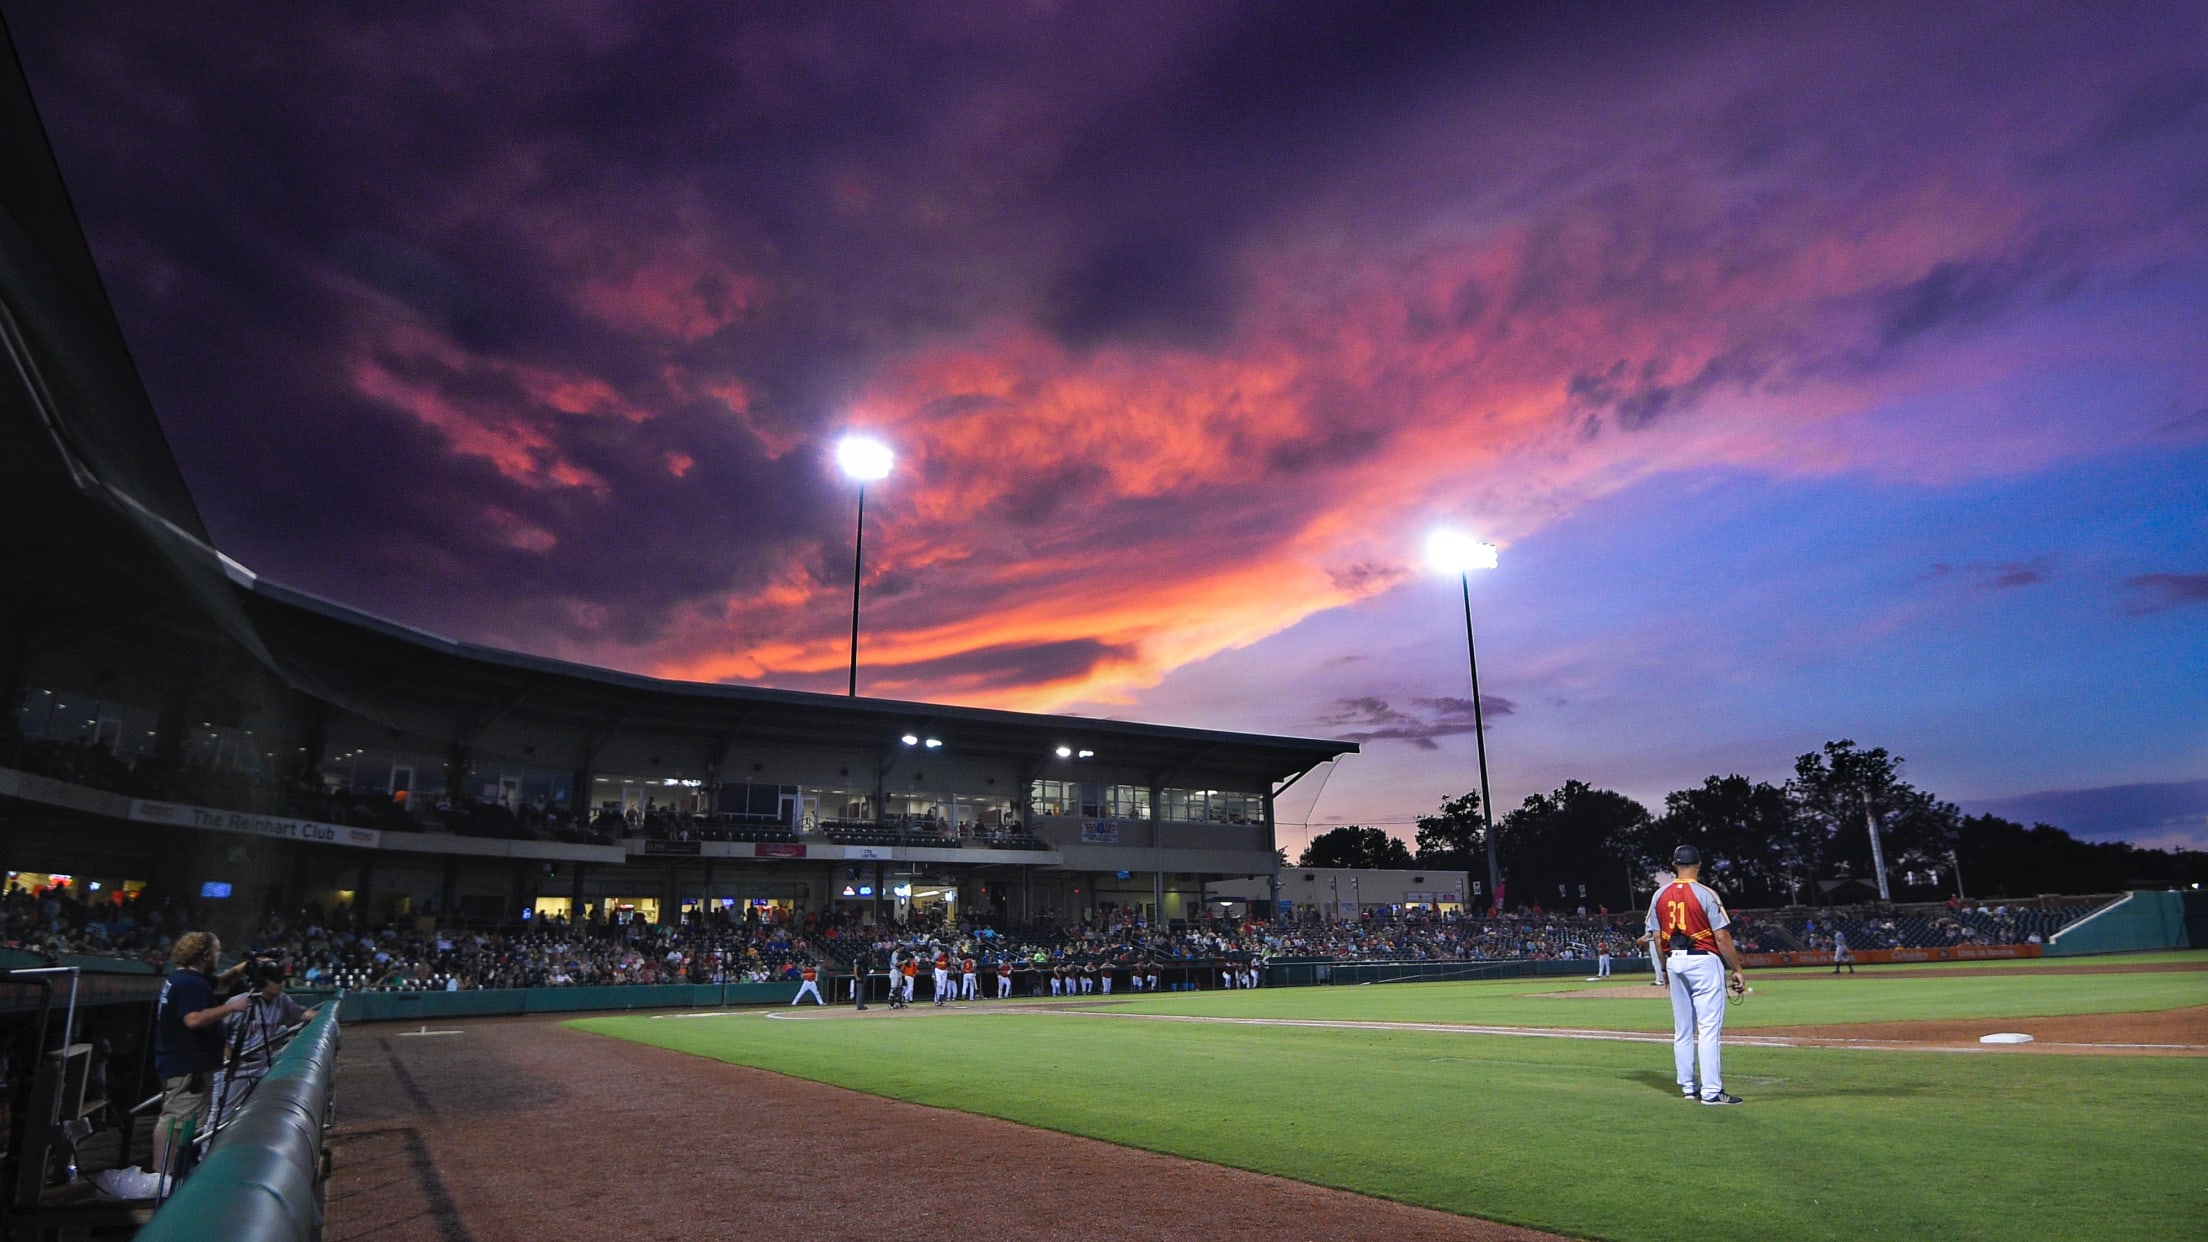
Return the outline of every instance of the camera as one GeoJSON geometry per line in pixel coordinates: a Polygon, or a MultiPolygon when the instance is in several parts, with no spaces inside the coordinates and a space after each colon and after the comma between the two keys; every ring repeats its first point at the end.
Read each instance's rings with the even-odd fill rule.
{"type": "Polygon", "coordinates": [[[247,987],[253,990],[258,990],[271,983],[281,984],[288,978],[288,972],[282,962],[271,957],[255,956],[249,958],[244,974],[247,987]]]}

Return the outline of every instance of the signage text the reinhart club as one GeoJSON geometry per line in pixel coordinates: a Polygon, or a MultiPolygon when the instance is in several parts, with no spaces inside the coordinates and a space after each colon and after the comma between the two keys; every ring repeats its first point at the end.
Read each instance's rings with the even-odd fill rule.
{"type": "Polygon", "coordinates": [[[380,833],[373,829],[328,824],[319,822],[134,799],[130,818],[143,822],[176,824],[202,829],[284,839],[375,848],[380,844],[380,833]]]}

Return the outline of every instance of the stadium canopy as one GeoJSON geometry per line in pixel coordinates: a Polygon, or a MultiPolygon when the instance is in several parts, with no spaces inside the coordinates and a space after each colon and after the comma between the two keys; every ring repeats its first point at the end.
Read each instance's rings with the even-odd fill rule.
{"type": "Polygon", "coordinates": [[[464,743],[470,727],[510,713],[587,736],[612,730],[732,742],[761,737],[796,746],[870,747],[914,729],[955,739],[963,755],[1036,758],[1039,746],[1066,744],[1166,782],[1188,774],[1280,782],[1358,748],[1356,744],[725,685],[675,682],[474,645],[418,630],[270,582],[214,547],[144,389],[68,195],[4,26],[0,27],[0,282],[0,520],[0,565],[9,598],[0,615],[0,703],[18,698],[25,655],[75,645],[96,660],[98,650],[166,650],[206,671],[228,665],[264,668],[298,691],[388,727],[464,743]]]}

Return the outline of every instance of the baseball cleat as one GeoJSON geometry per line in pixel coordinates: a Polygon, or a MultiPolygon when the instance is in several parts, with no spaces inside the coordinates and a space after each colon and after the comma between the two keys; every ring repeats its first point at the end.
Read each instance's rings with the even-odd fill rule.
{"type": "Polygon", "coordinates": [[[1730,1105],[1740,1105],[1743,1101],[1738,1097],[1721,1091],[1715,1094],[1702,1097],[1700,1102],[1705,1105],[1719,1106],[1730,1105]]]}

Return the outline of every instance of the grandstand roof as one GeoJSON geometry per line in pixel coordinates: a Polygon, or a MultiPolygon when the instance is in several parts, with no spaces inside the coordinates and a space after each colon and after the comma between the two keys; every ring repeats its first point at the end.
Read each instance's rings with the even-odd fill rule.
{"type": "Polygon", "coordinates": [[[4,29],[0,27],[0,208],[0,349],[13,365],[0,375],[0,573],[21,590],[0,623],[81,643],[88,634],[135,650],[171,652],[177,661],[240,658],[266,667],[300,690],[369,718],[432,737],[466,736],[469,724],[515,711],[553,727],[776,741],[785,745],[872,746],[911,729],[955,736],[961,754],[1035,758],[1056,743],[1091,749],[1116,768],[1140,770],[1158,781],[1237,775],[1278,782],[1359,747],[1347,743],[658,679],[460,642],[412,628],[269,582],[220,554],[209,539],[122,336],[4,29]]]}

